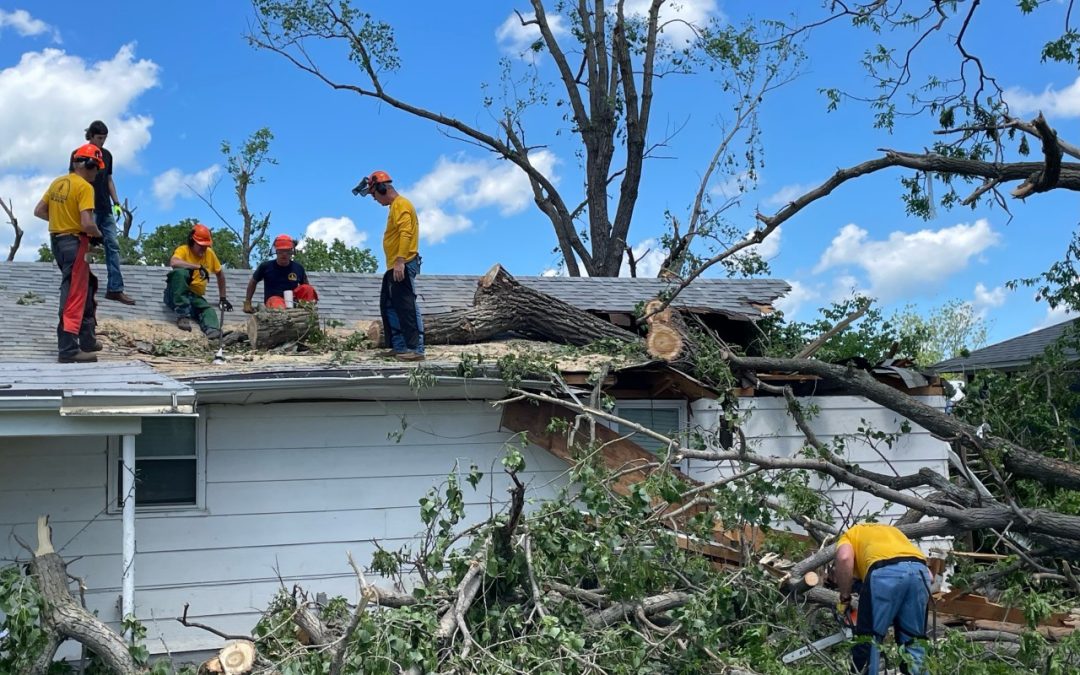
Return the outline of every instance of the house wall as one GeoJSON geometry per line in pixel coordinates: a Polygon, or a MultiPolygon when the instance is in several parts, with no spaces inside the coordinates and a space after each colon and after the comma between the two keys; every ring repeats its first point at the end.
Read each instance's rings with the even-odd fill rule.
{"type": "MultiPolygon", "coordinates": [[[[489,514],[489,500],[505,502],[509,483],[499,462],[512,435],[499,430],[500,412],[483,401],[427,401],[419,402],[338,402],[204,406],[206,479],[204,510],[137,514],[136,614],[149,628],[147,646],[161,652],[162,639],[172,653],[211,648],[221,640],[205,631],[184,628],[174,620],[190,602],[189,619],[232,633],[248,633],[279,586],[299,584],[309,591],[355,597],[356,583],[345,556],[350,551],[361,566],[370,561],[376,539],[388,550],[403,545],[422,529],[417,501],[452,470],[455,460],[465,473],[474,462],[486,476],[476,492],[462,480],[471,523],[489,514]],[[399,443],[387,436],[400,431],[404,430],[399,443]]],[[[52,514],[55,540],[65,558],[76,558],[69,570],[87,581],[87,606],[108,622],[119,620],[121,527],[119,515],[106,513],[107,444],[104,438],[9,438],[0,454],[4,467],[0,478],[0,558],[26,557],[9,532],[31,542],[37,514],[52,514]]],[[[567,467],[544,450],[526,447],[528,495],[539,498],[555,495],[567,467]]]]}
{"type": "MultiPolygon", "coordinates": [[[[911,432],[900,437],[891,448],[880,442],[876,450],[862,440],[846,440],[844,456],[867,470],[887,474],[910,474],[924,467],[948,476],[948,444],[933,437],[922,427],[912,424],[911,432]]],[[[837,437],[854,435],[861,426],[889,433],[899,432],[903,417],[862,397],[854,396],[823,396],[800,398],[805,409],[817,408],[816,414],[809,415],[809,425],[824,444],[832,444],[837,437]]],[[[779,397],[748,397],[739,400],[740,412],[744,416],[743,429],[752,448],[758,453],[769,456],[790,457],[805,445],[805,438],[786,411],[786,401],[779,397]]],[[[837,506],[838,523],[844,518],[856,518],[880,511],[884,520],[896,519],[906,511],[905,507],[893,504],[887,505],[880,498],[814,477],[811,485],[825,490],[828,496],[837,506]]],[[[707,429],[716,429],[720,415],[718,403],[710,400],[699,400],[692,404],[692,424],[707,429]]],[[[689,467],[691,476],[703,481],[711,481],[733,473],[733,466],[691,461],[689,467]]],[[[944,396],[918,397],[920,401],[937,409],[945,409],[944,396]]]]}

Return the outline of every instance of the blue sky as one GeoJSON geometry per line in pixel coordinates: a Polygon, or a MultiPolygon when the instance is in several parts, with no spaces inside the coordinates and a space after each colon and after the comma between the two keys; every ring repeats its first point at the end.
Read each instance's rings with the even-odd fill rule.
{"type": "MultiPolygon", "coordinates": [[[[145,230],[191,216],[217,227],[216,218],[187,186],[204,190],[224,173],[220,142],[237,143],[264,125],[276,134],[270,153],[279,161],[249,193],[254,209],[272,214],[272,234],[333,238],[379,249],[386,210],[348,191],[365,173],[384,168],[420,209],[425,273],[478,274],[497,261],[519,276],[558,269],[550,223],[534,206],[526,180],[515,168],[427,123],[366,98],[332,90],[271,53],[253,50],[244,40],[253,12],[246,2],[151,3],[122,1],[95,6],[64,1],[0,4],[0,123],[7,146],[0,146],[0,197],[11,200],[27,233],[19,259],[32,259],[46,229],[30,213],[47,183],[62,171],[92,118],[108,123],[119,194],[134,203],[145,230]]],[[[1036,303],[1030,290],[1006,291],[1006,281],[1039,273],[1060,256],[1080,216],[1080,195],[1060,191],[1010,204],[1012,220],[999,208],[940,210],[930,222],[908,217],[899,198],[901,170],[852,181],[793,218],[762,249],[776,275],[796,287],[783,307],[796,318],[810,318],[815,308],[858,289],[876,295],[888,309],[911,303],[925,309],[954,298],[970,302],[990,320],[992,342],[1065,318],[1036,303]]],[[[930,119],[901,120],[892,134],[872,128],[866,106],[851,102],[828,114],[821,86],[871,92],[858,60],[871,39],[839,24],[816,30],[806,43],[808,58],[796,80],[767,98],[760,112],[765,166],[730,214],[739,227],[753,228],[755,208],[771,215],[790,197],[823,182],[834,170],[879,156],[878,147],[920,152],[933,141],[930,119]]],[[[481,3],[464,12],[454,2],[372,4],[376,16],[395,25],[403,68],[385,81],[395,96],[491,131],[494,125],[481,105],[484,83],[498,85],[500,57],[520,65],[520,34],[508,20],[528,3],[481,3]]],[[[664,79],[659,85],[652,129],[657,135],[679,128],[664,155],[647,166],[631,236],[646,271],[658,263],[656,239],[662,232],[664,210],[685,213],[719,135],[726,102],[713,75],[664,79]]],[[[1005,1],[984,4],[968,43],[1011,93],[1014,109],[1029,119],[1041,109],[1064,139],[1080,143],[1080,79],[1076,67],[1040,64],[1040,44],[1060,32],[1061,13],[1053,5],[1027,18],[1005,1]]],[[[580,172],[556,109],[531,109],[530,143],[546,147],[533,155],[574,196],[580,172]]],[[[806,20],[821,15],[819,2],[680,0],[682,18],[695,21],[716,17],[738,23],[764,10],[777,17],[798,8],[806,20]]],[[[941,36],[916,58],[916,81],[943,63],[954,70],[956,61],[941,36]]],[[[322,47],[317,53],[342,80],[353,76],[336,48],[322,47]]],[[[213,192],[216,207],[237,222],[227,179],[213,192]]],[[[730,191],[735,179],[720,175],[709,188],[720,195],[730,191]]],[[[13,230],[0,227],[0,250],[6,251],[13,230]]],[[[536,62],[541,76],[551,75],[550,59],[536,62]]]]}

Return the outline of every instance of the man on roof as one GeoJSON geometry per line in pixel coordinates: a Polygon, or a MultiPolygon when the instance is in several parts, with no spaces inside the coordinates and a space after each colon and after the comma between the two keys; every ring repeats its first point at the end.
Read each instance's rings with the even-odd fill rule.
{"type": "Polygon", "coordinates": [[[62,275],[60,287],[59,320],[57,329],[58,359],[59,363],[84,363],[97,361],[95,353],[103,348],[96,338],[96,301],[97,279],[92,273],[86,258],[92,239],[100,239],[102,234],[94,220],[94,190],[92,184],[98,173],[105,165],[100,148],[89,143],[76,149],[71,156],[71,172],[54,180],[34,209],[34,216],[49,222],[50,249],[62,275]]]}
{"type": "Polygon", "coordinates": [[[226,296],[226,279],[221,263],[212,248],[211,232],[205,225],[198,223],[191,229],[186,243],[176,248],[169,263],[173,269],[168,273],[164,301],[176,314],[178,328],[191,332],[191,319],[197,320],[206,337],[216,340],[221,334],[221,322],[218,315],[204,297],[210,274],[216,275],[219,299],[218,306],[221,311],[232,311],[233,307],[226,296]]]}
{"type": "Polygon", "coordinates": [[[268,308],[283,308],[287,306],[285,298],[286,292],[291,292],[294,300],[313,303],[318,301],[318,294],[309,283],[304,266],[292,259],[295,252],[295,241],[287,235],[283,234],[275,238],[273,244],[275,258],[261,263],[255,270],[247,285],[243,308],[244,313],[255,313],[255,308],[252,299],[257,286],[262,281],[264,290],[264,305],[268,308]]]}
{"type": "Polygon", "coordinates": [[[894,628],[895,640],[910,656],[912,667],[901,663],[901,672],[917,674],[928,673],[924,666],[925,648],[918,642],[926,639],[926,618],[932,578],[926,563],[926,556],[897,528],[887,524],[866,523],[854,525],[837,540],[834,571],[842,606],[850,603],[854,578],[860,579],[862,583],[854,635],[873,638],[858,642],[852,648],[853,671],[860,673],[878,673],[880,656],[878,646],[884,639],[890,627],[894,628]]]}
{"type": "Polygon", "coordinates": [[[390,208],[383,239],[383,247],[387,265],[382,282],[380,301],[384,335],[393,355],[400,361],[418,361],[424,359],[423,323],[416,297],[415,279],[420,273],[422,259],[418,252],[419,227],[416,212],[412,204],[393,187],[391,177],[384,171],[375,171],[360,182],[353,192],[362,196],[371,195],[376,202],[390,208]]]}

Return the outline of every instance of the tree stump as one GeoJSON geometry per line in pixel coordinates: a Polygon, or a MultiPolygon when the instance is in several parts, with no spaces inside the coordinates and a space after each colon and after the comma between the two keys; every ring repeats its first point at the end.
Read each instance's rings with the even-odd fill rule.
{"type": "Polygon", "coordinates": [[[263,308],[248,318],[248,339],[254,349],[268,350],[287,342],[294,342],[302,339],[318,327],[319,321],[317,311],[313,306],[285,309],[269,309],[263,308]]]}

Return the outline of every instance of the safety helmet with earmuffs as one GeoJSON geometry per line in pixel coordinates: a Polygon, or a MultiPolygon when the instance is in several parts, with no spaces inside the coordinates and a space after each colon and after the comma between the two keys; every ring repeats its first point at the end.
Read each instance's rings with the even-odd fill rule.
{"type": "Polygon", "coordinates": [[[354,195],[363,196],[367,196],[373,193],[383,195],[387,194],[388,186],[393,180],[386,171],[377,170],[362,179],[360,182],[352,191],[354,195]]]}

